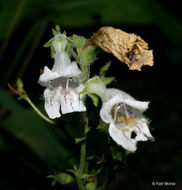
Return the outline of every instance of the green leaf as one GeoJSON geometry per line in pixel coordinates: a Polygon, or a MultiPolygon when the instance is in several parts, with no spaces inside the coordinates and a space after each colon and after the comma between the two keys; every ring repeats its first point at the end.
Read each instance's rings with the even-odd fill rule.
{"type": "Polygon", "coordinates": [[[107,62],[106,63],[100,70],[99,73],[101,81],[106,85],[110,84],[114,79],[115,81],[115,77],[105,77],[105,76],[111,65],[111,61],[107,62]]]}
{"type": "Polygon", "coordinates": [[[102,167],[97,170],[96,171],[96,175],[97,175],[101,172],[103,168],[102,167]]]}
{"type": "Polygon", "coordinates": [[[111,153],[114,160],[122,161],[124,157],[123,153],[121,149],[121,147],[117,146],[110,146],[109,149],[111,153]]]}
{"type": "Polygon", "coordinates": [[[94,106],[96,106],[97,108],[99,101],[99,97],[97,95],[90,93],[87,94],[91,97],[91,98],[93,102],[94,106]]]}
{"type": "Polygon", "coordinates": [[[86,184],[86,190],[95,190],[96,183],[92,182],[90,182],[86,184]]]}
{"type": "Polygon", "coordinates": [[[37,21],[31,25],[29,30],[25,33],[24,34],[24,40],[19,44],[18,45],[17,49],[16,47],[16,52],[14,57],[12,58],[11,63],[8,67],[8,69],[5,74],[3,80],[1,81],[0,82],[1,85],[4,86],[6,85],[9,79],[15,70],[15,69],[20,63],[20,61],[23,56],[24,55],[29,44],[33,39],[34,38],[37,31],[40,26],[41,20],[37,19],[39,20],[35,20],[37,21]]]}
{"type": "Polygon", "coordinates": [[[50,130],[46,126],[47,123],[42,120],[35,114],[33,110],[30,113],[29,110],[26,110],[21,106],[11,97],[6,93],[1,90],[0,91],[0,103],[10,114],[2,123],[2,125],[3,129],[19,140],[19,141],[27,146],[27,149],[31,150],[41,161],[50,167],[58,169],[58,168],[67,167],[71,166],[73,164],[69,162],[71,161],[65,161],[70,153],[63,147],[50,130]]]}
{"type": "Polygon", "coordinates": [[[73,34],[72,37],[73,42],[76,48],[77,46],[78,50],[78,51],[82,51],[82,47],[83,47],[87,39],[85,37],[76,35],[77,34],[73,34]]]}
{"type": "Polygon", "coordinates": [[[60,173],[58,174],[57,174],[54,176],[57,181],[61,184],[64,185],[72,183],[74,180],[74,179],[70,174],[66,173],[60,173]]]}
{"type": "Polygon", "coordinates": [[[58,180],[54,179],[51,184],[53,186],[55,186],[57,181],[58,180]]]}
{"type": "Polygon", "coordinates": [[[100,77],[104,77],[109,69],[111,65],[111,61],[107,62],[106,63],[103,67],[102,66],[99,72],[100,77]]]}
{"type": "Polygon", "coordinates": [[[100,78],[102,82],[106,85],[110,84],[111,82],[115,80],[115,77],[102,77],[100,78]]]}
{"type": "Polygon", "coordinates": [[[104,132],[108,133],[108,124],[104,122],[100,119],[100,123],[97,127],[97,130],[101,131],[99,132],[104,132]]]}
{"type": "Polygon", "coordinates": [[[82,61],[84,65],[89,65],[95,61],[96,60],[96,56],[95,47],[91,46],[88,47],[84,50],[81,51],[80,56],[82,61]]]}
{"type": "Polygon", "coordinates": [[[83,47],[85,44],[87,39],[82,36],[80,36],[73,34],[72,37],[73,42],[76,48],[77,48],[77,52],[80,58],[80,64],[82,64],[86,66],[86,65],[90,65],[91,63],[95,61],[96,57],[95,47],[91,46],[90,46],[85,49],[83,49],[83,47]]]}
{"type": "Polygon", "coordinates": [[[80,137],[82,138],[75,138],[75,142],[76,144],[81,142],[85,140],[85,137],[80,137]]]}
{"type": "Polygon", "coordinates": [[[89,174],[82,174],[80,177],[80,179],[86,179],[94,176],[95,175],[89,174]]]}
{"type": "Polygon", "coordinates": [[[46,48],[47,47],[51,47],[54,40],[53,38],[51,39],[42,46],[46,48]]]}
{"type": "Polygon", "coordinates": [[[89,160],[98,159],[99,161],[99,156],[93,155],[89,155],[91,156],[87,156],[87,160],[89,160]]]}

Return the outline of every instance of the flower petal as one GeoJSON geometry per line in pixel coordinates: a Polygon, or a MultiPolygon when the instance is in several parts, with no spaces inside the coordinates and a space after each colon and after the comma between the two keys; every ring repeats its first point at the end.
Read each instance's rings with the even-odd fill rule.
{"type": "Polygon", "coordinates": [[[54,57],[55,59],[54,65],[53,66],[52,71],[58,73],[60,77],[61,76],[64,76],[64,74],[68,66],[70,65],[71,61],[69,57],[66,52],[58,52],[60,53],[56,53],[54,57]]]}
{"type": "Polygon", "coordinates": [[[151,134],[149,130],[149,128],[145,119],[143,119],[142,121],[141,119],[142,124],[141,128],[142,126],[142,131],[145,136],[150,140],[154,140],[154,138],[151,134]]]}
{"type": "Polygon", "coordinates": [[[62,114],[64,114],[74,112],[74,110],[71,103],[70,99],[66,96],[60,98],[61,104],[61,110],[62,114]]]}
{"type": "Polygon", "coordinates": [[[59,76],[56,72],[52,72],[46,65],[44,68],[44,73],[40,75],[38,83],[43,86],[48,86],[48,82],[51,80],[53,80],[59,77],[59,76]]]}
{"type": "Polygon", "coordinates": [[[130,133],[132,132],[128,133],[124,132],[124,130],[119,128],[115,126],[114,122],[111,122],[109,126],[109,133],[112,138],[116,143],[120,145],[124,148],[132,152],[133,152],[137,149],[136,145],[137,141],[135,139],[131,139],[130,137],[130,133]]]}
{"type": "Polygon", "coordinates": [[[83,102],[84,95],[79,95],[75,93],[73,93],[74,98],[72,100],[72,104],[74,111],[79,112],[86,111],[86,108],[83,102]]]}
{"type": "Polygon", "coordinates": [[[134,108],[139,110],[141,113],[147,109],[148,107],[149,102],[144,102],[135,100],[135,99],[126,93],[122,91],[115,89],[107,89],[104,100],[108,99],[107,100],[109,101],[104,102],[101,109],[100,114],[101,117],[104,122],[108,123],[112,121],[111,111],[114,105],[121,104],[119,103],[124,103],[134,108]]]}
{"type": "Polygon", "coordinates": [[[116,99],[118,99],[118,102],[120,97],[120,101],[126,103],[124,104],[128,104],[128,105],[141,111],[141,112],[145,112],[144,111],[149,108],[148,107],[149,102],[143,101],[138,101],[136,100],[131,96],[123,91],[116,89],[112,88],[108,88],[110,89],[107,89],[106,94],[107,95],[105,95],[107,99],[109,99],[113,97],[118,96],[116,99]]]}
{"type": "Polygon", "coordinates": [[[82,98],[83,100],[83,95],[79,97],[79,95],[72,91],[71,93],[61,98],[61,110],[63,114],[74,112],[79,112],[86,111],[86,106],[85,108],[82,98]]]}
{"type": "Polygon", "coordinates": [[[44,92],[45,104],[45,109],[48,115],[51,119],[57,118],[61,116],[60,111],[59,113],[60,107],[60,103],[58,99],[57,98],[57,91],[55,90],[51,90],[47,88],[46,88],[44,92]]]}
{"type": "Polygon", "coordinates": [[[72,62],[67,68],[64,73],[65,78],[66,76],[69,77],[75,77],[81,74],[82,74],[81,70],[79,69],[77,63],[76,62],[72,62]]]}

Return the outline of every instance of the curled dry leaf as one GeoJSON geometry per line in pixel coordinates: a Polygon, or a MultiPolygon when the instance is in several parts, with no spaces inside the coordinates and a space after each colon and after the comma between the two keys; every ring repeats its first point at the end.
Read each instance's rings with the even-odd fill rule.
{"type": "Polygon", "coordinates": [[[148,45],[141,37],[134,34],[130,34],[123,31],[119,29],[116,29],[112,27],[108,26],[104,27],[101,27],[86,43],[84,47],[85,48],[89,46],[93,46],[97,45],[98,46],[106,52],[114,54],[114,56],[118,58],[121,62],[125,62],[131,70],[138,70],[140,71],[142,66],[145,65],[153,66],[153,52],[152,50],[148,50],[148,45]]]}

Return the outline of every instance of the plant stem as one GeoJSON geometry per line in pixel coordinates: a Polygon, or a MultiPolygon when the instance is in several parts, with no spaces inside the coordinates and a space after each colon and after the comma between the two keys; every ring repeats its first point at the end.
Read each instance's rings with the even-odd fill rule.
{"type": "Polygon", "coordinates": [[[89,68],[88,66],[84,66],[84,71],[86,78],[87,81],[89,78],[90,73],[89,68]]]}
{"type": "Polygon", "coordinates": [[[85,112],[81,114],[83,115],[82,116],[84,131],[84,136],[85,138],[81,145],[80,154],[80,161],[79,168],[77,173],[75,173],[76,180],[80,190],[86,190],[86,189],[83,183],[83,180],[81,179],[80,178],[84,171],[85,166],[86,150],[86,140],[87,132],[89,131],[88,122],[88,118],[85,112]]]}
{"type": "Polygon", "coordinates": [[[85,139],[83,143],[82,141],[81,148],[81,149],[80,153],[81,151],[80,156],[80,161],[79,174],[81,175],[83,173],[85,164],[86,148],[86,144],[85,139]]]}
{"type": "Polygon", "coordinates": [[[84,131],[84,135],[85,139],[82,143],[81,145],[80,158],[79,174],[81,175],[83,173],[85,165],[86,151],[86,138],[89,127],[88,126],[88,118],[85,112],[84,111],[83,116],[84,131]]]}
{"type": "Polygon", "coordinates": [[[52,124],[56,124],[48,118],[42,113],[40,111],[33,103],[29,98],[30,97],[24,97],[24,98],[30,105],[38,115],[46,121],[52,124]]]}
{"type": "Polygon", "coordinates": [[[79,188],[81,190],[86,190],[82,181],[80,178],[80,175],[76,175],[78,174],[74,175],[76,176],[76,180],[79,188]]]}

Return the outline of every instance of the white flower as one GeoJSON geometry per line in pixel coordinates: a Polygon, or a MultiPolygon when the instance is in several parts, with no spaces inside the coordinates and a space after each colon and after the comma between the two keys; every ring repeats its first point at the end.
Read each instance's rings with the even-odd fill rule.
{"type": "Polygon", "coordinates": [[[144,118],[143,113],[148,107],[149,102],[144,102],[138,101],[136,100],[126,93],[122,91],[115,89],[107,89],[103,101],[103,105],[100,114],[101,117],[104,122],[109,123],[109,133],[113,140],[124,148],[128,150],[133,152],[137,149],[136,144],[137,146],[137,141],[145,141],[149,139],[153,139],[152,135],[151,135],[148,127],[148,123],[147,119],[144,118]]]}
{"type": "Polygon", "coordinates": [[[62,51],[64,49],[62,49],[56,53],[54,57],[55,58],[55,62],[51,71],[46,65],[44,68],[44,72],[40,77],[38,83],[41,85],[46,87],[45,92],[44,90],[45,105],[45,109],[49,117],[53,119],[61,116],[60,111],[60,105],[62,114],[78,111],[78,112],[85,111],[86,111],[86,107],[84,105],[83,100],[84,96],[79,94],[80,91],[84,88],[82,84],[81,85],[79,80],[82,73],[78,67],[76,62],[71,62],[71,61],[66,52],[62,51]]]}

